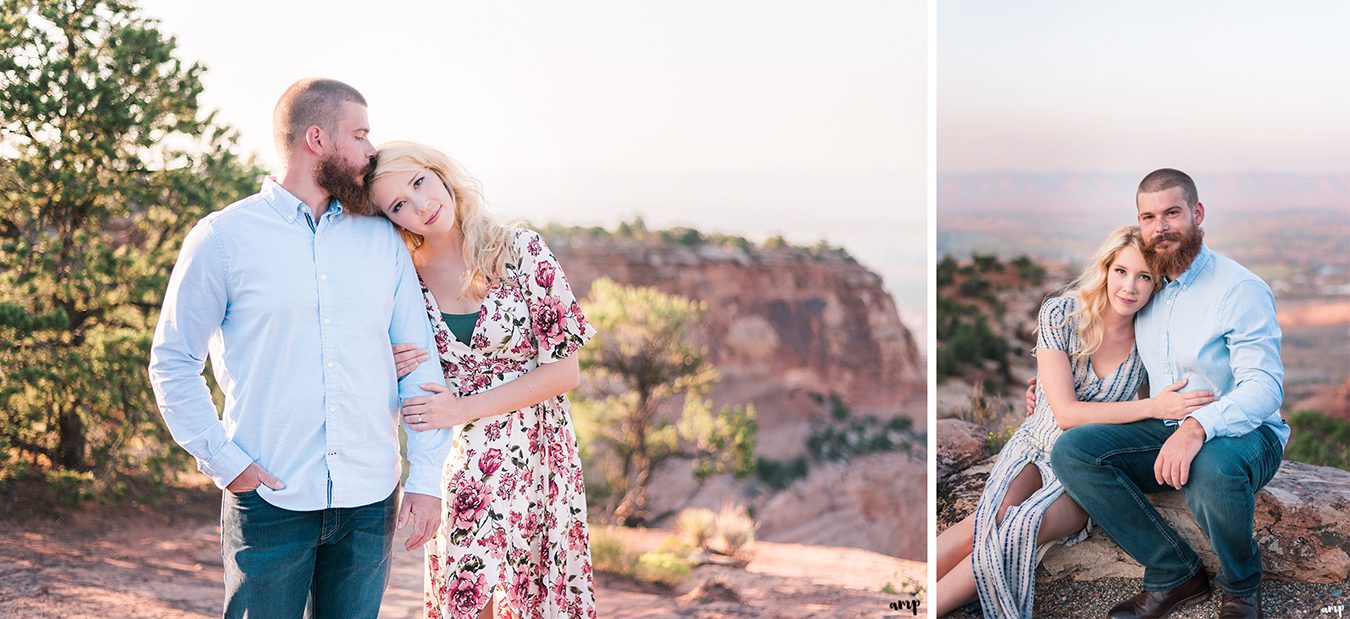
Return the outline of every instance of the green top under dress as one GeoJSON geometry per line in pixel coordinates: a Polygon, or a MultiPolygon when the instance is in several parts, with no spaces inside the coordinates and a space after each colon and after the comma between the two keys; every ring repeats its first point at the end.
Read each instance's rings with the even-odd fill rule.
{"type": "Polygon", "coordinates": [[[470,341],[478,319],[478,312],[466,314],[458,314],[442,313],[442,317],[455,339],[466,345],[470,345],[470,341]]]}

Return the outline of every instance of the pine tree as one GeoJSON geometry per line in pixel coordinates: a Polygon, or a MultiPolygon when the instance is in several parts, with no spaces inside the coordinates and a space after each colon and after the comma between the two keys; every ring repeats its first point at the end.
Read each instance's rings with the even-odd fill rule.
{"type": "Polygon", "coordinates": [[[146,375],[150,340],[165,286],[183,236],[198,218],[254,190],[262,171],[234,153],[236,134],[199,108],[204,66],[175,58],[176,42],[127,2],[112,0],[0,0],[0,478],[16,456],[31,464],[58,470],[122,474],[160,474],[181,466],[186,457],[172,445],[155,406],[146,375]]]}

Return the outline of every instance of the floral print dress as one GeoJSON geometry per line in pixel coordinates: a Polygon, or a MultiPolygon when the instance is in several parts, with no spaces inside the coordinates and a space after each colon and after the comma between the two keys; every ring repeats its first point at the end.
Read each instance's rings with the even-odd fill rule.
{"type": "MultiPolygon", "coordinates": [[[[443,471],[444,494],[442,526],[428,546],[424,585],[426,618],[432,619],[475,619],[490,601],[498,618],[596,617],[582,470],[566,394],[523,409],[476,420],[460,427],[443,471]]],[[[521,229],[514,234],[514,256],[508,259],[503,279],[489,288],[468,346],[455,339],[443,320],[437,302],[424,284],[423,291],[448,389],[466,397],[512,381],[540,365],[566,359],[594,335],[594,328],[588,324],[555,258],[536,232],[521,229]]]]}

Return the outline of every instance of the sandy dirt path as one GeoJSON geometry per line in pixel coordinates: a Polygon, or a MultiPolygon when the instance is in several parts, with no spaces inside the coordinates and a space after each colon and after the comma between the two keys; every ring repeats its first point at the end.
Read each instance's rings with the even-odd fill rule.
{"type": "MultiPolygon", "coordinates": [[[[0,522],[0,618],[131,617],[153,619],[206,618],[219,616],[222,591],[218,525],[199,516],[166,523],[150,517],[101,524],[95,516],[62,526],[37,526],[23,522],[0,522]]],[[[596,589],[601,618],[704,617],[904,617],[925,616],[890,610],[887,605],[905,596],[880,593],[884,583],[925,582],[924,565],[854,549],[759,543],[755,559],[744,569],[708,565],[696,568],[684,583],[672,591],[601,573],[596,589]],[[724,584],[740,599],[733,601],[707,593],[709,580],[724,584]]],[[[421,617],[421,552],[403,552],[401,534],[396,542],[391,580],[380,616],[397,619],[421,617]]],[[[631,531],[624,534],[633,549],[653,548],[668,534],[660,531],[631,531]]]]}

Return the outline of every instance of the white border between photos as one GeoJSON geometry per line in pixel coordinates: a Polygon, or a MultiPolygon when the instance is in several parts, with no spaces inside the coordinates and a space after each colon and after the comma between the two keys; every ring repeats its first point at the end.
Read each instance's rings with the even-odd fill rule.
{"type": "Polygon", "coordinates": [[[927,121],[927,168],[926,172],[927,232],[927,280],[926,359],[927,486],[927,587],[924,597],[924,616],[932,616],[936,587],[935,569],[936,555],[936,358],[936,261],[937,215],[936,151],[937,141],[936,107],[937,35],[936,25],[937,0],[928,0],[926,4],[927,32],[926,113],[927,121]]]}

